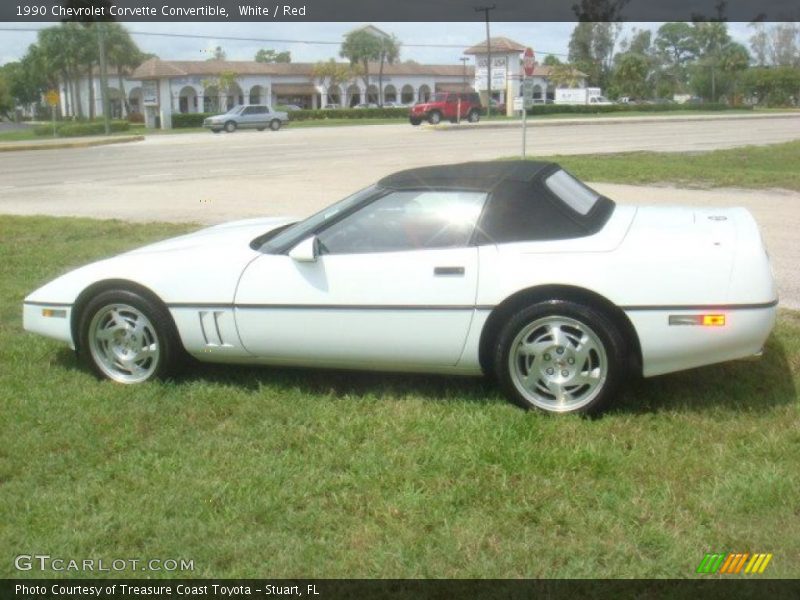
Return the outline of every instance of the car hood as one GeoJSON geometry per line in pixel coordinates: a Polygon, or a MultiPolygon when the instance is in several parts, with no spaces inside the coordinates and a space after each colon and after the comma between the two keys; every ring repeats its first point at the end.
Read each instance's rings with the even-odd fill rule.
{"type": "Polygon", "coordinates": [[[147,288],[166,303],[179,302],[228,303],[233,301],[236,285],[242,271],[249,262],[261,254],[249,246],[254,238],[295,220],[288,217],[243,220],[215,226],[146,246],[75,269],[51,281],[33,292],[26,298],[26,302],[72,304],[83,290],[96,283],[104,281],[128,282],[147,288]]]}
{"type": "Polygon", "coordinates": [[[207,228],[185,235],[169,239],[142,247],[131,251],[125,254],[145,254],[201,248],[205,251],[214,251],[214,248],[228,248],[236,245],[247,244],[255,238],[283,225],[298,221],[292,217],[274,217],[272,218],[256,218],[225,223],[207,228]]]}

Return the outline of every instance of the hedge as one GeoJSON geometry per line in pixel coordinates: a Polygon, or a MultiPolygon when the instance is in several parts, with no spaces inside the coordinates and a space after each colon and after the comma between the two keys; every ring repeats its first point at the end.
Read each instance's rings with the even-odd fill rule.
{"type": "MultiPolygon", "coordinates": [[[[688,110],[702,110],[715,111],[733,108],[724,104],[716,103],[704,104],[618,104],[602,106],[576,105],[538,104],[528,111],[528,115],[565,114],[608,113],[634,111],[641,112],[664,112],[688,110]]],[[[338,119],[360,120],[371,119],[408,119],[409,108],[384,108],[344,109],[337,109],[298,110],[288,112],[290,122],[295,121],[338,119]]],[[[173,128],[193,128],[202,126],[204,119],[221,113],[180,113],[171,115],[173,128]]],[[[735,107],[741,109],[750,107],[735,107]]]]}
{"type": "Polygon", "coordinates": [[[752,106],[733,107],[720,103],[708,103],[696,104],[624,104],[602,105],[570,105],[548,104],[537,104],[527,111],[529,115],[561,114],[585,114],[627,112],[665,112],[684,111],[688,110],[719,111],[735,108],[740,109],[752,109],[752,106]]]}
{"type": "MultiPolygon", "coordinates": [[[[56,134],[60,137],[71,137],[95,135],[101,135],[105,133],[105,126],[103,121],[65,121],[56,124],[56,134]]],[[[122,121],[116,120],[110,122],[110,132],[120,132],[127,131],[130,125],[128,121],[122,121]]],[[[53,128],[52,124],[38,126],[34,128],[34,134],[38,136],[53,136],[53,128]]]]}

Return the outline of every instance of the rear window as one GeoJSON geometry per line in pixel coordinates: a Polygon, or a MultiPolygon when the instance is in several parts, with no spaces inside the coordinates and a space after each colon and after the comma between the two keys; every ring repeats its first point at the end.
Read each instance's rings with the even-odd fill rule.
{"type": "Polygon", "coordinates": [[[552,193],[554,194],[573,210],[582,215],[587,215],[595,205],[600,197],[599,194],[575,178],[567,172],[560,169],[545,179],[545,184],[552,193]]]}

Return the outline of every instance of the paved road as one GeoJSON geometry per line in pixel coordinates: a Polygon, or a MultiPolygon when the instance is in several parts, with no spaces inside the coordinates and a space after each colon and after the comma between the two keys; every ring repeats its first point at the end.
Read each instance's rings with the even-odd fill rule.
{"type": "MultiPolygon", "coordinates": [[[[0,159],[0,213],[70,215],[121,218],[140,221],[157,220],[192,221],[206,223],[271,214],[305,215],[400,168],[517,155],[521,144],[519,129],[451,126],[438,129],[400,125],[317,128],[213,135],[209,133],[151,136],[145,142],[93,148],[4,153],[0,159]]],[[[777,118],[680,122],[541,124],[528,131],[529,154],[573,154],[643,150],[687,152],[800,139],[800,115],[777,118]]],[[[794,266],[800,263],[800,253],[793,237],[800,228],[800,194],[752,192],[706,192],[613,186],[610,196],[622,202],[663,202],[701,204],[733,204],[749,206],[761,223],[774,258],[784,303],[800,308],[800,278],[794,266]]]]}

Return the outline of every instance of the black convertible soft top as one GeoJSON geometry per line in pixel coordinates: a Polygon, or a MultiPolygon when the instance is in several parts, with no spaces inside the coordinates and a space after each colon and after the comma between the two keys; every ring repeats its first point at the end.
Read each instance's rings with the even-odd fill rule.
{"type": "Polygon", "coordinates": [[[448,165],[424,167],[401,171],[385,177],[378,182],[378,186],[389,190],[452,189],[484,191],[489,194],[489,202],[481,218],[480,235],[484,236],[483,241],[501,242],[562,239],[590,235],[602,229],[614,210],[614,202],[592,190],[598,199],[587,213],[581,214],[556,194],[544,181],[562,168],[554,162],[519,160],[499,161],[471,162],[448,165]]]}
{"type": "Polygon", "coordinates": [[[447,165],[423,167],[401,171],[383,178],[377,183],[382,187],[393,189],[444,188],[473,189],[491,191],[506,182],[531,182],[549,174],[560,168],[556,163],[521,160],[508,160],[504,161],[471,162],[447,165]]]}

